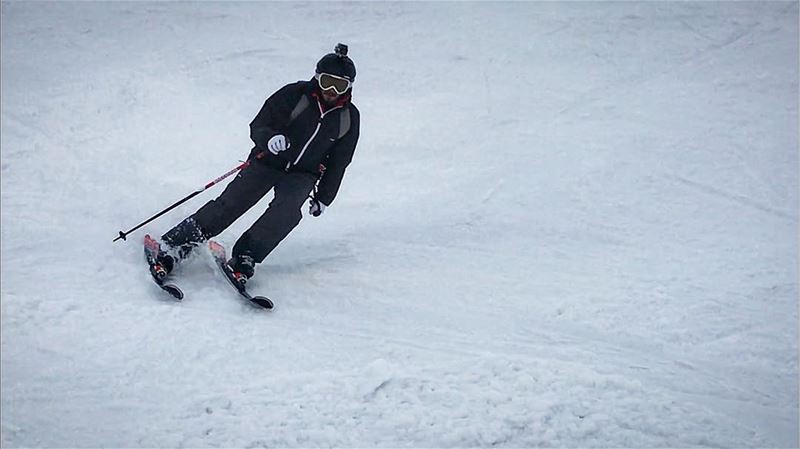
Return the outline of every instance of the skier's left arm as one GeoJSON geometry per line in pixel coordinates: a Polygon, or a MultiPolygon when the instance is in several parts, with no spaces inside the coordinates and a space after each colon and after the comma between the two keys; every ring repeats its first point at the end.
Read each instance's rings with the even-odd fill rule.
{"type": "Polygon", "coordinates": [[[352,160],[359,137],[360,131],[360,115],[357,109],[351,105],[351,125],[349,130],[337,143],[331,150],[328,157],[325,171],[319,182],[316,199],[327,206],[330,206],[336,196],[342,181],[346,169],[352,160]]]}

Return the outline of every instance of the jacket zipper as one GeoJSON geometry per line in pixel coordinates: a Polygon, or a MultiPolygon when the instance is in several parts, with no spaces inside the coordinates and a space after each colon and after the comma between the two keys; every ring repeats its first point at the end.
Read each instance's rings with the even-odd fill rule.
{"type": "Polygon", "coordinates": [[[287,169],[292,165],[297,165],[303,156],[305,152],[319,131],[320,130],[322,121],[325,116],[334,110],[342,108],[342,106],[337,106],[323,113],[322,104],[317,100],[318,107],[320,111],[321,115],[317,124],[316,128],[314,132],[309,139],[305,144],[300,152],[298,156],[293,163],[287,163],[287,169]]]}

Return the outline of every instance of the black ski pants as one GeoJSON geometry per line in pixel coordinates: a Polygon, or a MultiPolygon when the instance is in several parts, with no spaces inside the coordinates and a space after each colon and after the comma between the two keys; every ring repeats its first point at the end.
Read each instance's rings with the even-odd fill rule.
{"type": "Polygon", "coordinates": [[[252,164],[241,171],[227,186],[219,197],[207,203],[188,219],[171,230],[165,236],[174,236],[167,239],[172,244],[198,243],[196,233],[192,236],[179,230],[188,221],[192,220],[202,235],[202,239],[208,239],[221,233],[265,196],[274,187],[274,197],[264,214],[237,240],[232,251],[232,256],[248,255],[257,263],[262,262],[293,229],[298,225],[302,218],[301,208],[316,183],[316,176],[307,172],[288,172],[266,165],[260,161],[254,159],[252,164]],[[185,234],[187,238],[174,238],[176,233],[185,234]]]}

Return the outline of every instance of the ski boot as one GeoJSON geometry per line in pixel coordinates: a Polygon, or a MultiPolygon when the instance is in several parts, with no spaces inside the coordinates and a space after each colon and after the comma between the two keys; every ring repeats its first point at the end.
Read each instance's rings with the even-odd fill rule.
{"type": "Polygon", "coordinates": [[[152,276],[158,281],[163,281],[172,270],[174,267],[174,258],[161,249],[160,243],[149,235],[145,235],[144,242],[146,259],[152,276]]]}
{"type": "Polygon", "coordinates": [[[237,282],[244,286],[249,278],[253,277],[255,270],[255,264],[253,258],[247,255],[239,255],[228,260],[227,265],[231,270],[236,282],[237,282]]]}
{"type": "Polygon", "coordinates": [[[175,298],[179,300],[183,298],[183,293],[178,287],[173,284],[165,282],[169,273],[174,267],[175,261],[173,257],[161,250],[160,243],[149,235],[145,235],[144,240],[144,250],[150,273],[155,283],[175,298]]]}

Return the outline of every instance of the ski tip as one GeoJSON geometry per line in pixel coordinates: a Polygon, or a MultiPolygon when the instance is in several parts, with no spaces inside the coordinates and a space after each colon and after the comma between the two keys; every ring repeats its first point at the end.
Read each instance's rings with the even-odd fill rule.
{"type": "Polygon", "coordinates": [[[184,297],[182,290],[176,286],[171,284],[163,284],[162,283],[161,288],[176,299],[181,301],[184,297]]]}
{"type": "Polygon", "coordinates": [[[262,308],[269,310],[273,309],[274,305],[272,301],[268,298],[261,296],[255,296],[251,298],[251,302],[257,305],[262,308]]]}

